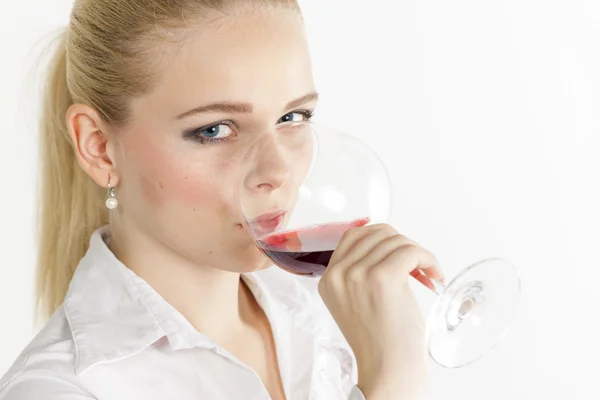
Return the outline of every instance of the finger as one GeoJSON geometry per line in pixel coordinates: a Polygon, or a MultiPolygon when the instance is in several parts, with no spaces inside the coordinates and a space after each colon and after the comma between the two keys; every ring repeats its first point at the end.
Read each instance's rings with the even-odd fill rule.
{"type": "Polygon", "coordinates": [[[421,248],[411,240],[404,236],[399,234],[395,234],[387,237],[382,238],[384,231],[382,234],[376,235],[375,233],[370,236],[375,239],[379,239],[366,254],[360,254],[363,256],[360,261],[360,268],[370,268],[380,263],[393,252],[405,246],[409,246],[417,248],[421,248]]]}
{"type": "MultiPolygon", "coordinates": [[[[360,259],[364,257],[367,252],[360,242],[364,239],[378,233],[377,237],[381,238],[385,233],[384,229],[389,229],[390,227],[383,224],[376,224],[369,226],[349,229],[344,234],[340,242],[333,253],[329,263],[322,277],[322,282],[325,281],[337,285],[345,285],[344,281],[347,279],[347,270],[360,259]],[[359,254],[354,254],[356,248],[359,254]]],[[[375,241],[379,240],[383,239],[376,239],[375,241]]]]}
{"type": "MultiPolygon", "coordinates": [[[[420,268],[420,273],[430,279],[435,280],[441,283],[445,282],[445,277],[440,267],[439,263],[436,258],[435,264],[433,264],[427,268],[420,268]]],[[[435,256],[431,255],[431,258],[432,256],[435,260],[435,256]]]]}
{"type": "MultiPolygon", "coordinates": [[[[426,286],[431,289],[435,289],[435,285],[431,281],[431,279],[442,280],[444,279],[441,270],[438,265],[431,268],[427,269],[427,274],[421,270],[417,268],[411,271],[410,275],[417,279],[426,286]]],[[[422,246],[413,240],[407,237],[403,236],[403,238],[399,240],[398,244],[401,246],[404,245],[413,245],[416,247],[422,248],[422,246]]]]}
{"type": "MultiPolygon", "coordinates": [[[[416,278],[418,276],[417,273],[418,272],[420,276],[425,275],[428,279],[429,283],[432,279],[442,283],[445,281],[445,277],[440,267],[439,263],[436,258],[436,263],[429,268],[422,270],[418,270],[411,272],[411,276],[414,272],[415,275],[412,275],[416,278]]],[[[413,244],[418,247],[423,247],[416,242],[412,240],[407,238],[407,243],[413,244]]],[[[432,258],[436,257],[430,253],[432,258]]],[[[430,285],[425,285],[428,287],[430,285]]]]}
{"type": "Polygon", "coordinates": [[[345,232],[332,255],[330,264],[335,264],[344,258],[344,263],[348,266],[353,265],[350,263],[346,263],[345,259],[347,255],[351,254],[361,241],[375,232],[385,230],[389,231],[388,236],[395,232],[392,227],[386,224],[377,224],[368,226],[349,229],[345,232]]]}
{"type": "Polygon", "coordinates": [[[372,229],[370,233],[361,237],[362,238],[355,242],[353,247],[349,249],[347,253],[342,254],[343,259],[341,260],[347,267],[351,267],[358,263],[360,263],[377,247],[384,241],[390,237],[397,235],[396,231],[392,228],[388,226],[383,225],[372,229]]]}
{"type": "MultiPolygon", "coordinates": [[[[389,268],[392,274],[405,274],[407,277],[413,270],[430,271],[440,270],[436,259],[430,252],[419,246],[412,243],[407,243],[407,239],[401,235],[396,235],[385,240],[364,259],[361,263],[368,268],[379,266],[379,268],[389,268]]],[[[428,278],[430,276],[425,274],[428,278]]]]}
{"type": "MultiPolygon", "coordinates": [[[[397,234],[381,239],[380,234],[378,237],[377,232],[368,237],[371,238],[375,237],[380,240],[365,254],[360,254],[364,256],[348,268],[345,275],[345,279],[349,284],[362,285],[374,269],[378,269],[378,274],[385,271],[385,267],[382,268],[380,265],[389,255],[406,246],[414,246],[409,239],[399,234],[397,234]]],[[[390,278],[397,273],[397,271],[391,271],[389,274],[390,278]]],[[[398,264],[393,268],[399,269],[398,264]]]]}
{"type": "Polygon", "coordinates": [[[436,289],[433,283],[430,278],[423,274],[420,269],[415,269],[409,273],[412,276],[429,289],[435,292],[436,292],[436,289]]]}
{"type": "Polygon", "coordinates": [[[346,270],[345,279],[352,284],[363,284],[367,273],[372,266],[385,257],[387,253],[404,244],[409,244],[408,239],[394,232],[393,228],[383,226],[359,240],[342,261],[347,266],[346,270]]]}
{"type": "Polygon", "coordinates": [[[402,272],[408,275],[416,269],[422,271],[427,278],[430,278],[429,272],[439,270],[438,262],[436,258],[432,253],[421,247],[416,247],[413,245],[406,245],[391,253],[382,263],[389,263],[394,265],[402,272]]]}

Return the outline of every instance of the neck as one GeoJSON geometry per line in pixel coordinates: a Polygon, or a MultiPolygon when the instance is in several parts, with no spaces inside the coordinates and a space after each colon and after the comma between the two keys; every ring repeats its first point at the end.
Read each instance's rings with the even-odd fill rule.
{"type": "Polygon", "coordinates": [[[254,299],[238,273],[221,270],[208,265],[198,265],[176,253],[140,230],[111,225],[111,240],[109,246],[111,250],[119,260],[144,280],[178,311],[199,331],[217,341],[228,340],[250,323],[257,309],[254,299]]]}

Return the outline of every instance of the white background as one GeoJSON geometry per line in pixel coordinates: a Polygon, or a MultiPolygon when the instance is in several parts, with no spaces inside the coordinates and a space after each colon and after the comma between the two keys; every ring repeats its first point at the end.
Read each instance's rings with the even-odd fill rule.
{"type": "MultiPolygon", "coordinates": [[[[496,350],[475,365],[457,370],[436,369],[426,399],[498,400],[555,398],[598,399],[600,365],[599,288],[600,280],[600,195],[598,174],[600,170],[600,2],[596,0],[453,0],[361,0],[307,0],[303,2],[313,54],[318,89],[322,96],[317,118],[368,141],[391,170],[396,198],[392,222],[403,233],[420,242],[437,254],[449,277],[478,259],[493,256],[507,257],[519,267],[523,278],[524,299],[513,329],[496,350]]],[[[0,1],[0,169],[1,177],[0,284],[0,375],[4,372],[35,333],[32,323],[34,248],[33,239],[36,156],[35,109],[38,99],[28,81],[34,59],[31,50],[43,35],[67,22],[70,0],[0,1]]],[[[424,290],[416,290],[425,307],[434,299],[424,290]]]]}

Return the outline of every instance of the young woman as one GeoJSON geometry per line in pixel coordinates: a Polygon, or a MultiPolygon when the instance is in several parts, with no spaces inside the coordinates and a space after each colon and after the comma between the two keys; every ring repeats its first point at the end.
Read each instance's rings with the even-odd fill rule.
{"type": "MultiPolygon", "coordinates": [[[[261,133],[283,123],[310,119],[317,100],[300,10],[295,0],[77,0],[48,79],[43,120],[42,212],[37,295],[49,320],[0,382],[0,400],[261,399],[417,399],[428,372],[422,320],[408,283],[410,273],[419,268],[429,276],[442,279],[435,259],[429,252],[384,224],[350,229],[344,236],[318,286],[319,298],[284,271],[269,267],[244,228],[233,201],[234,170],[246,146],[261,133]]],[[[277,197],[291,175],[285,160],[275,157],[245,187],[277,197]]]]}

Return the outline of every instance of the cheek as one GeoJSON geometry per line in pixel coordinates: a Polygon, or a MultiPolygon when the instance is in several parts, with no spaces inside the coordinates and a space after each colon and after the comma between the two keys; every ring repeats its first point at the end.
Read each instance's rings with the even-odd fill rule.
{"type": "Polygon", "coordinates": [[[135,144],[136,153],[135,160],[139,190],[146,200],[152,207],[163,208],[172,205],[182,206],[186,209],[195,211],[199,206],[206,207],[212,205],[223,205],[224,180],[221,174],[217,180],[217,175],[213,172],[216,168],[214,162],[207,155],[206,160],[194,153],[194,149],[190,152],[175,151],[167,149],[160,143],[147,140],[135,144]]]}

